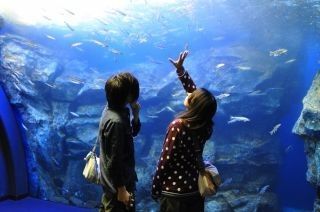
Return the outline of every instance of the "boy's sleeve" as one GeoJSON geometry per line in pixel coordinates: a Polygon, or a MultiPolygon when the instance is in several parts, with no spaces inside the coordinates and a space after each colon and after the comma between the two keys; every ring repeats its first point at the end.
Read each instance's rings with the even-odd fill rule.
{"type": "Polygon", "coordinates": [[[174,156],[175,151],[178,149],[176,140],[178,140],[179,132],[181,132],[178,125],[176,124],[170,124],[163,146],[161,155],[159,160],[158,163],[156,171],[153,177],[152,190],[152,196],[155,198],[159,197],[161,193],[161,189],[165,171],[169,168],[174,156]]]}
{"type": "Polygon", "coordinates": [[[196,90],[196,86],[189,74],[183,67],[180,69],[178,69],[176,70],[178,77],[180,80],[183,86],[183,87],[187,93],[191,93],[196,90]]]}
{"type": "Polygon", "coordinates": [[[138,121],[139,122],[135,122],[133,118],[131,122],[132,128],[132,135],[133,137],[137,136],[137,135],[139,132],[141,128],[141,123],[139,118],[138,121]]]}
{"type": "Polygon", "coordinates": [[[110,172],[110,176],[115,187],[121,187],[125,185],[124,180],[125,176],[124,175],[124,167],[122,158],[124,153],[123,148],[124,150],[125,135],[125,131],[123,125],[120,123],[112,123],[109,129],[109,135],[108,142],[111,142],[110,172]]]}

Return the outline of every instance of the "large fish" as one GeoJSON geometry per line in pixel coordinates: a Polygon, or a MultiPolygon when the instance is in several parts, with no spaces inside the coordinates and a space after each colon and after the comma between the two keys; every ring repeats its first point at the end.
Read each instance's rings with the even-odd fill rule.
{"type": "Polygon", "coordinates": [[[234,123],[237,122],[249,122],[250,120],[251,119],[241,116],[230,116],[230,121],[229,119],[228,124],[234,123]]]}

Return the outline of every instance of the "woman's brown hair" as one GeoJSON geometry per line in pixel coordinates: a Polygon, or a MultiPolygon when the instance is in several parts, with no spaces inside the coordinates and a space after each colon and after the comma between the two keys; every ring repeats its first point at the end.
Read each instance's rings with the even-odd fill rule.
{"type": "Polygon", "coordinates": [[[211,132],[214,125],[214,123],[212,119],[216,112],[217,108],[217,103],[215,98],[207,89],[201,88],[196,90],[188,96],[188,103],[189,105],[187,110],[178,115],[177,119],[178,118],[182,119],[186,123],[190,124],[190,129],[200,131],[209,129],[211,132]]]}

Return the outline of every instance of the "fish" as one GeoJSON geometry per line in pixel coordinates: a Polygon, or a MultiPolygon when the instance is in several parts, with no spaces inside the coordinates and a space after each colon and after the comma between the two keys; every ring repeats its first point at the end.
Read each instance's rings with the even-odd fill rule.
{"type": "Polygon", "coordinates": [[[148,59],[149,62],[159,65],[163,64],[163,62],[156,60],[150,57],[148,59]]]}
{"type": "Polygon", "coordinates": [[[226,65],[223,63],[219,63],[221,64],[217,64],[216,67],[218,69],[224,67],[226,65]]]}
{"type": "Polygon", "coordinates": [[[80,78],[74,77],[70,77],[68,78],[71,83],[78,84],[82,84],[83,82],[80,78]]]}
{"type": "Polygon", "coordinates": [[[139,43],[145,43],[149,40],[145,37],[141,37],[138,39],[139,43]]]}
{"type": "Polygon", "coordinates": [[[219,36],[212,39],[214,41],[219,41],[224,39],[224,37],[223,36],[219,36]]]}
{"type": "Polygon", "coordinates": [[[97,44],[99,46],[103,47],[107,47],[109,46],[97,40],[90,40],[91,42],[97,44]]]}
{"type": "Polygon", "coordinates": [[[295,59],[291,59],[289,60],[288,60],[285,62],[286,64],[295,62],[297,60],[295,59]]]}
{"type": "Polygon", "coordinates": [[[24,125],[26,124],[21,123],[21,125],[25,131],[28,131],[28,128],[24,125]]]}
{"type": "Polygon", "coordinates": [[[51,21],[52,19],[47,16],[43,15],[43,19],[44,18],[48,20],[51,21]]]}
{"type": "Polygon", "coordinates": [[[114,54],[121,55],[121,52],[118,50],[110,48],[109,51],[114,54]]]}
{"type": "Polygon", "coordinates": [[[45,82],[44,84],[51,88],[55,88],[55,85],[51,85],[51,84],[45,82]]]}
{"type": "Polygon", "coordinates": [[[64,9],[65,11],[72,15],[75,15],[75,13],[67,9],[64,9]]]}
{"type": "Polygon", "coordinates": [[[237,69],[244,71],[252,70],[251,69],[251,67],[247,66],[237,66],[237,69]]]}
{"type": "Polygon", "coordinates": [[[266,95],[266,93],[262,93],[261,90],[256,90],[251,92],[247,95],[251,96],[255,96],[266,95]]]}
{"type": "Polygon", "coordinates": [[[72,44],[71,43],[71,47],[75,47],[79,46],[83,44],[82,42],[77,42],[72,44]]]}
{"type": "Polygon", "coordinates": [[[259,194],[261,194],[265,193],[270,186],[269,185],[265,185],[267,186],[262,187],[259,192],[259,194]]]}
{"type": "Polygon", "coordinates": [[[30,80],[28,80],[29,83],[34,86],[35,84],[30,80]]]}
{"type": "Polygon", "coordinates": [[[234,180],[231,178],[229,178],[224,181],[223,182],[220,186],[220,187],[225,186],[231,185],[229,184],[234,180]]]}
{"type": "Polygon", "coordinates": [[[65,38],[68,38],[73,36],[73,33],[69,33],[62,36],[65,38]]]}
{"type": "Polygon", "coordinates": [[[161,44],[156,44],[155,47],[159,49],[165,49],[165,45],[161,44]]]}
{"type": "Polygon", "coordinates": [[[276,57],[287,53],[289,51],[287,49],[281,48],[274,51],[270,51],[269,53],[269,56],[273,56],[276,57]]]}
{"type": "Polygon", "coordinates": [[[185,52],[186,51],[189,51],[189,44],[187,42],[184,47],[185,52]]]}
{"type": "Polygon", "coordinates": [[[108,25],[106,22],[98,18],[96,18],[97,21],[106,26],[108,25]]]}
{"type": "Polygon", "coordinates": [[[172,94],[172,97],[180,96],[186,93],[185,92],[184,90],[180,90],[172,94]]]}
{"type": "Polygon", "coordinates": [[[14,87],[19,91],[21,92],[22,91],[20,87],[14,82],[13,83],[14,87]]]}
{"type": "Polygon", "coordinates": [[[273,128],[270,132],[269,131],[270,135],[274,135],[278,130],[281,125],[282,124],[278,124],[274,126],[273,128]]]}
{"type": "Polygon", "coordinates": [[[76,31],[70,26],[70,24],[65,21],[64,20],[65,25],[72,31],[76,31]]]}
{"type": "Polygon", "coordinates": [[[52,40],[56,40],[56,38],[50,35],[46,35],[46,37],[52,40]]]}
{"type": "Polygon", "coordinates": [[[293,149],[292,145],[290,145],[285,149],[285,153],[288,153],[293,150],[293,149]]]}
{"type": "Polygon", "coordinates": [[[173,113],[177,112],[170,107],[171,106],[167,106],[165,107],[160,110],[155,112],[155,114],[158,114],[166,110],[168,111],[175,112],[173,113]]]}
{"type": "Polygon", "coordinates": [[[158,118],[158,116],[154,115],[150,115],[146,116],[153,119],[158,118]]]}
{"type": "Polygon", "coordinates": [[[78,114],[74,112],[70,112],[71,115],[75,117],[80,117],[80,115],[78,115],[78,114]]]}
{"type": "Polygon", "coordinates": [[[234,123],[237,122],[249,122],[250,120],[251,119],[241,116],[230,116],[230,121],[229,119],[228,124],[234,123]]]}
{"type": "Polygon", "coordinates": [[[119,14],[124,15],[122,16],[127,16],[127,14],[119,10],[115,9],[113,10],[119,14]]]}
{"type": "Polygon", "coordinates": [[[224,98],[228,97],[231,95],[228,93],[224,93],[222,94],[221,94],[217,96],[216,95],[216,99],[220,99],[220,100],[224,98]]]}

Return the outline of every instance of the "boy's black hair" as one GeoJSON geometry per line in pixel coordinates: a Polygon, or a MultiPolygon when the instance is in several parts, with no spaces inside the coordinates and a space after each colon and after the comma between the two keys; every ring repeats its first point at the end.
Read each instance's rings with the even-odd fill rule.
{"type": "Polygon", "coordinates": [[[113,108],[124,107],[126,104],[129,96],[130,96],[132,100],[136,101],[138,99],[139,95],[139,83],[137,79],[131,74],[127,72],[124,72],[110,77],[107,81],[105,85],[105,92],[109,107],[115,107],[113,108]]]}

